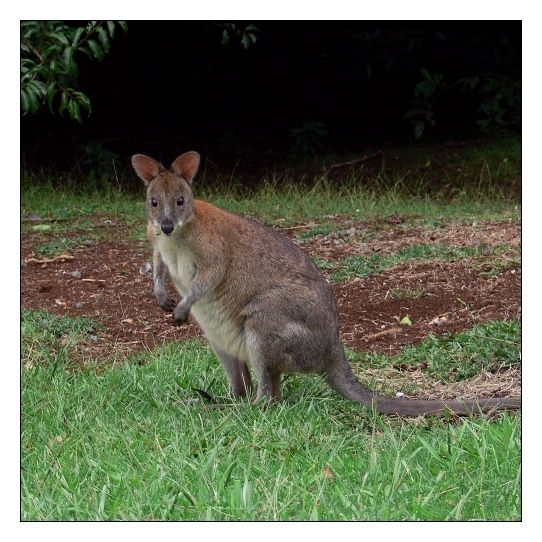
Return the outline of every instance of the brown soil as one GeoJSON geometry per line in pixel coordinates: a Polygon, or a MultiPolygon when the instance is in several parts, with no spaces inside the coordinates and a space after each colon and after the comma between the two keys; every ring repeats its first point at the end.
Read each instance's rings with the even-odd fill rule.
{"type": "MultiPolygon", "coordinates": [[[[496,268],[491,255],[481,262],[480,258],[462,259],[454,262],[436,261],[401,265],[371,276],[331,285],[339,305],[341,338],[349,348],[359,352],[374,351],[394,355],[409,345],[422,341],[428,334],[441,335],[445,333],[466,331],[476,323],[520,318],[521,269],[515,256],[496,268]],[[420,297],[397,297],[398,292],[409,292],[420,297]],[[407,315],[413,325],[402,324],[401,319],[407,315]]],[[[170,315],[163,312],[154,301],[151,276],[139,271],[151,257],[147,241],[117,241],[130,238],[125,226],[101,220],[102,238],[70,251],[71,259],[60,259],[47,263],[34,251],[50,239],[34,232],[22,234],[22,308],[44,309],[58,315],[88,316],[102,323],[104,327],[82,349],[83,360],[106,361],[112,356],[120,362],[125,354],[154,348],[166,341],[175,341],[203,336],[194,320],[180,328],[173,325],[170,315]]],[[[398,218],[384,224],[342,223],[344,233],[315,238],[300,243],[309,253],[332,261],[353,254],[391,253],[402,247],[422,243],[441,243],[457,246],[477,246],[482,254],[498,244],[518,248],[520,241],[520,225],[510,222],[475,224],[468,226],[444,226],[438,229],[405,226],[398,218]]],[[[284,232],[292,238],[301,228],[287,228],[284,232]]]]}

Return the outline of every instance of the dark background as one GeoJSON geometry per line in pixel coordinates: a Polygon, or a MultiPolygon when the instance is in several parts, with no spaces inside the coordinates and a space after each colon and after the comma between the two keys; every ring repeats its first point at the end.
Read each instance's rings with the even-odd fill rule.
{"type": "MultiPolygon", "coordinates": [[[[89,96],[93,113],[79,125],[44,108],[35,115],[21,118],[21,145],[23,166],[31,170],[52,169],[57,172],[85,173],[85,148],[91,146],[113,154],[120,173],[128,167],[130,155],[144,152],[168,164],[182,151],[197,150],[220,168],[258,169],[287,161],[292,143],[289,130],[311,120],[322,123],[327,131],[319,154],[355,155],[413,139],[413,128],[403,115],[410,108],[421,69],[443,73],[447,83],[464,77],[493,73],[517,79],[521,78],[521,22],[456,22],[404,23],[251,21],[259,30],[256,43],[245,49],[238,38],[230,33],[229,45],[222,45],[223,22],[129,21],[126,35],[118,27],[109,52],[101,63],[79,56],[79,88],[89,96]]],[[[476,124],[480,99],[476,93],[450,89],[435,104],[436,125],[424,133],[423,141],[488,137],[480,132],[476,124]]],[[[249,22],[234,22],[242,30],[249,22]]]]}

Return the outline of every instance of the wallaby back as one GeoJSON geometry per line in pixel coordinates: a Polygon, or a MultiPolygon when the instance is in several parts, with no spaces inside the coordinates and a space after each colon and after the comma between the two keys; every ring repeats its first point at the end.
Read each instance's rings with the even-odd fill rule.
{"type": "Polygon", "coordinates": [[[432,401],[404,400],[382,397],[359,383],[346,359],[339,337],[337,309],[330,286],[308,255],[285,236],[250,219],[224,211],[210,204],[193,198],[191,184],[200,162],[199,155],[193,151],[177,157],[169,171],[154,159],[136,154],[132,159],[133,168],[147,186],[148,237],[153,247],[153,274],[155,295],[161,309],[173,313],[174,323],[183,324],[192,312],[226,371],[232,391],[236,396],[243,396],[252,389],[251,366],[257,382],[256,402],[263,400],[274,401],[280,397],[280,378],[283,373],[319,373],[335,389],[346,397],[384,413],[403,415],[441,414],[446,410],[460,413],[519,408],[520,398],[458,401],[432,401]],[[168,273],[182,299],[178,304],[166,291],[164,281],[168,273]]]}

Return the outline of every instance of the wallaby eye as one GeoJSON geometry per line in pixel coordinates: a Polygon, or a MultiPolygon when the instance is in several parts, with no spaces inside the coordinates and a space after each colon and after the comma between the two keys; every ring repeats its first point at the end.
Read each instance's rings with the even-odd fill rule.
{"type": "Polygon", "coordinates": [[[185,197],[181,196],[177,198],[177,204],[178,206],[182,206],[184,203],[184,198],[185,197]]]}
{"type": "Polygon", "coordinates": [[[157,207],[158,205],[158,201],[155,197],[151,198],[151,204],[153,207],[157,207]]]}

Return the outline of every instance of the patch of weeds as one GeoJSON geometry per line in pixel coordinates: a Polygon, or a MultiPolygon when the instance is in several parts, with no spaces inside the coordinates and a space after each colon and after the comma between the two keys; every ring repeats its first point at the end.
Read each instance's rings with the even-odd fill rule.
{"type": "Polygon", "coordinates": [[[483,261],[474,268],[478,270],[479,276],[484,279],[489,279],[495,277],[508,270],[512,269],[521,268],[521,261],[519,257],[512,257],[508,256],[490,260],[492,261],[483,261]]]}
{"type": "Polygon", "coordinates": [[[329,275],[329,273],[336,269],[336,262],[329,261],[324,259],[324,258],[317,256],[313,256],[315,257],[311,257],[311,258],[317,267],[324,273],[329,275]]]}
{"type": "Polygon", "coordinates": [[[380,256],[382,255],[374,254],[368,257],[360,256],[350,256],[336,263],[335,271],[330,276],[331,281],[336,282],[345,282],[357,277],[365,277],[382,271],[387,268],[402,262],[396,257],[380,256]]]}
{"type": "Polygon", "coordinates": [[[55,257],[79,247],[84,246],[91,240],[89,236],[77,236],[79,237],[67,238],[58,238],[37,247],[35,251],[38,256],[55,257]]]}
{"type": "Polygon", "coordinates": [[[391,288],[390,291],[395,298],[402,299],[418,299],[424,296],[425,292],[422,290],[410,288],[391,288]]]}
{"type": "Polygon", "coordinates": [[[327,261],[318,257],[314,258],[315,263],[323,273],[327,275],[332,282],[347,282],[357,277],[365,277],[375,273],[378,273],[389,267],[402,263],[402,259],[395,255],[383,256],[378,254],[374,254],[370,256],[349,256],[343,260],[335,261],[327,261]]]}
{"type": "Polygon", "coordinates": [[[442,337],[429,336],[420,344],[408,347],[401,353],[391,359],[387,356],[375,353],[363,355],[364,364],[376,368],[381,368],[390,364],[416,366],[422,363],[427,364],[426,374],[444,382],[452,382],[465,380],[473,377],[483,371],[493,371],[515,367],[520,364],[521,324],[515,320],[490,322],[486,324],[477,325],[465,333],[450,334],[442,337]]]}
{"type": "Polygon", "coordinates": [[[419,261],[436,260],[455,261],[469,257],[486,258],[488,254],[492,256],[498,255],[504,251],[507,247],[495,247],[482,254],[477,247],[456,247],[440,244],[420,244],[399,249],[395,254],[385,255],[374,254],[368,257],[359,255],[349,256],[339,261],[328,262],[320,258],[313,259],[318,267],[327,274],[332,282],[346,282],[358,277],[364,277],[410,261],[419,261]]]}
{"type": "Polygon", "coordinates": [[[318,225],[304,231],[300,233],[297,237],[298,239],[305,240],[310,239],[315,237],[324,236],[328,235],[334,231],[334,227],[330,224],[321,224],[323,225],[318,225]]]}
{"type": "Polygon", "coordinates": [[[90,318],[82,317],[55,316],[45,311],[22,309],[21,314],[21,360],[24,367],[30,367],[45,362],[57,364],[60,362],[68,364],[71,353],[76,345],[87,341],[95,333],[101,329],[101,325],[90,318]]]}
{"type": "Polygon", "coordinates": [[[479,252],[476,247],[457,247],[440,244],[420,244],[398,249],[397,254],[403,261],[412,260],[441,259],[448,261],[454,261],[475,255],[479,252]]]}

